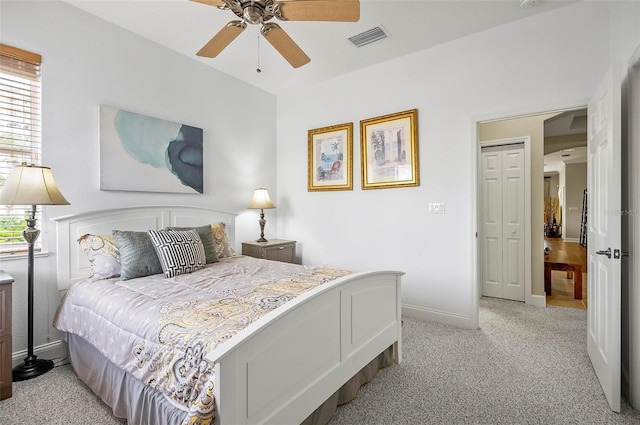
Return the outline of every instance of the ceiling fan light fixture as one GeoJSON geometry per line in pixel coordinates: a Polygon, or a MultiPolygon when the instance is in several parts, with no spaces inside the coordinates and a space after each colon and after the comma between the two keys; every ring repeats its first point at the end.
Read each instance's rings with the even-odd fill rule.
{"type": "Polygon", "coordinates": [[[251,24],[261,24],[264,20],[264,10],[257,6],[254,4],[248,6],[244,8],[243,15],[244,19],[251,24]]]}

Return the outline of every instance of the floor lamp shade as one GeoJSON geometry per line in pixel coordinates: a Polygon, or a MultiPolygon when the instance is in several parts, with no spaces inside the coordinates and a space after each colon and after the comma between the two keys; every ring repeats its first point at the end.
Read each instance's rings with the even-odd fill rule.
{"type": "Polygon", "coordinates": [[[58,188],[54,180],[53,175],[49,167],[22,164],[14,168],[0,191],[0,205],[68,205],[69,203],[64,197],[58,188]]]}
{"type": "Polygon", "coordinates": [[[36,220],[36,205],[65,205],[69,204],[56,185],[49,167],[30,165],[24,163],[15,167],[0,191],[0,205],[31,205],[30,216],[26,219],[27,227],[22,233],[28,245],[28,352],[24,362],[13,369],[12,381],[21,381],[34,378],[47,372],[53,368],[53,361],[38,359],[34,354],[33,340],[34,286],[34,244],[41,232],[35,228],[36,220]]]}
{"type": "Polygon", "coordinates": [[[264,218],[264,209],[271,209],[275,208],[275,204],[271,200],[269,195],[267,189],[263,188],[256,188],[254,192],[252,200],[248,208],[251,209],[261,209],[259,224],[260,224],[261,232],[260,238],[256,241],[264,243],[269,242],[264,237],[264,228],[266,221],[264,218]]]}

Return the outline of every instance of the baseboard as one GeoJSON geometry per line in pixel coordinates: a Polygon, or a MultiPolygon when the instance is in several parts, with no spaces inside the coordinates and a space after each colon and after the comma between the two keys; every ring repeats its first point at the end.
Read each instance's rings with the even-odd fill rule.
{"type": "Polygon", "coordinates": [[[565,238],[564,241],[565,242],[579,243],[580,241],[580,239],[578,238],[565,238]]]}
{"type": "MultiPolygon", "coordinates": [[[[34,355],[41,359],[47,359],[54,360],[55,364],[58,365],[67,361],[67,347],[63,340],[58,340],[49,343],[34,347],[34,355]]],[[[12,368],[22,363],[27,356],[27,349],[12,353],[12,368]]]]}
{"type": "Polygon", "coordinates": [[[404,304],[402,306],[402,314],[407,316],[426,321],[432,321],[461,327],[471,329],[476,329],[472,325],[470,317],[443,311],[441,311],[412,305],[404,304]]]}
{"type": "Polygon", "coordinates": [[[526,299],[525,304],[530,305],[538,307],[546,307],[546,296],[542,295],[530,295],[526,297],[526,299]]]}

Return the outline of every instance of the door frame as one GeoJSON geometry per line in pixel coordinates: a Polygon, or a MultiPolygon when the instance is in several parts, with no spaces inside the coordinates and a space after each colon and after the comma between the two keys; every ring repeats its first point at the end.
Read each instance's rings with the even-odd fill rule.
{"type": "MultiPolygon", "coordinates": [[[[471,166],[472,170],[471,195],[471,203],[474,207],[471,216],[471,227],[472,231],[470,236],[472,240],[471,247],[471,297],[470,303],[471,307],[470,328],[479,328],[479,304],[481,296],[480,284],[481,280],[480,271],[479,221],[480,217],[479,212],[480,205],[479,188],[480,181],[479,174],[480,148],[478,129],[479,124],[483,122],[509,119],[571,110],[587,108],[588,98],[575,101],[569,101],[561,104],[527,108],[526,110],[508,110],[490,115],[473,117],[471,121],[472,129],[472,136],[471,140],[472,146],[471,166]]],[[[525,259],[528,263],[529,292],[525,294],[525,302],[529,304],[544,307],[546,306],[546,297],[531,294],[531,255],[533,247],[529,245],[529,250],[525,259]]],[[[531,144],[527,143],[524,148],[528,147],[528,156],[525,160],[528,168],[529,178],[527,186],[529,206],[529,215],[531,210],[530,205],[531,183],[530,177],[531,169],[531,144]]],[[[540,224],[541,232],[543,231],[543,223],[540,224]]],[[[531,242],[531,233],[527,239],[531,242]]]]}
{"type": "Polygon", "coordinates": [[[524,249],[524,259],[525,303],[528,304],[536,303],[531,300],[531,140],[530,136],[523,136],[521,137],[511,138],[487,141],[477,143],[476,156],[477,156],[476,183],[477,198],[476,211],[477,217],[476,224],[477,232],[476,243],[478,268],[477,275],[478,276],[476,288],[478,300],[482,295],[482,263],[481,259],[482,251],[481,247],[482,237],[482,226],[480,222],[481,217],[482,199],[483,192],[482,187],[481,167],[479,161],[482,160],[481,154],[482,148],[497,146],[518,145],[523,144],[524,162],[524,237],[525,242],[524,249]]]}

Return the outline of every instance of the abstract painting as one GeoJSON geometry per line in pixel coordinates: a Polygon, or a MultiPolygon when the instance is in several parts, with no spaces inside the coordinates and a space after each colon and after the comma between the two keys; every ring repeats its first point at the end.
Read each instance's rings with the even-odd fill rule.
{"type": "Polygon", "coordinates": [[[100,190],[113,190],[176,193],[203,193],[203,129],[100,105],[100,190]]]}

